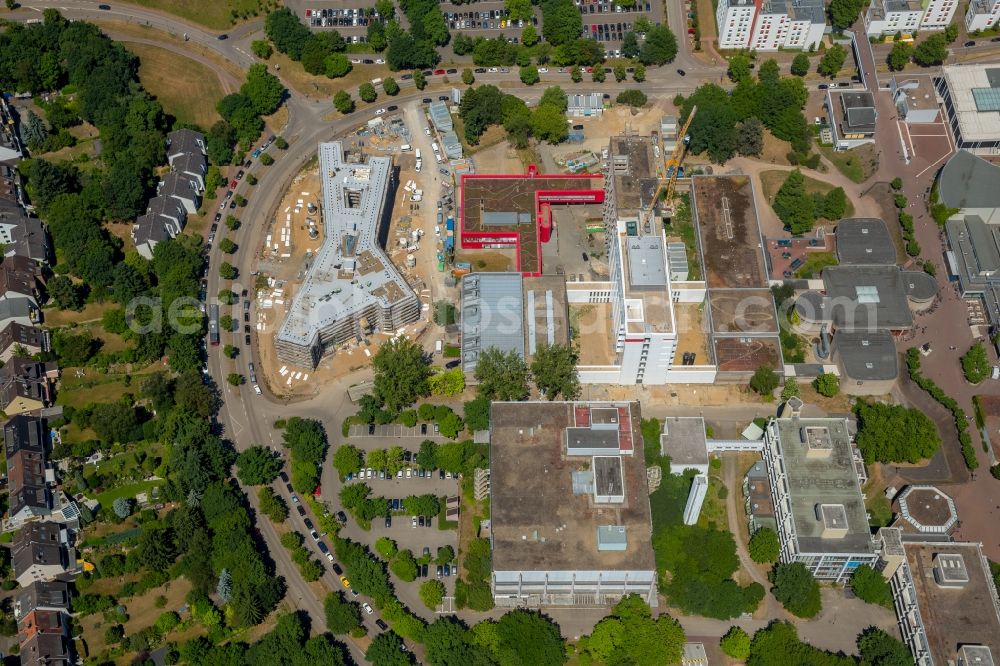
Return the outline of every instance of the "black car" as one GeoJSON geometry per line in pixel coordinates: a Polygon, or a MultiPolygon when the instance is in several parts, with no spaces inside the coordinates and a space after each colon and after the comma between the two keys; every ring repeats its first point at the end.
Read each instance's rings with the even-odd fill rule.
{"type": "Polygon", "coordinates": [[[995,37],[990,40],[992,42],[1000,42],[1000,37],[995,37]]]}
{"type": "Polygon", "coordinates": [[[446,95],[442,95],[438,97],[439,101],[447,101],[451,98],[450,97],[446,95]]]}
{"type": "Polygon", "coordinates": [[[321,553],[325,554],[329,552],[329,549],[324,542],[321,541],[317,543],[317,546],[321,553]]]}
{"type": "Polygon", "coordinates": [[[686,74],[685,70],[681,69],[677,69],[676,72],[677,70],[678,75],[683,76],[681,77],[686,76],[686,74]]]}
{"type": "Polygon", "coordinates": [[[389,629],[388,625],[381,619],[377,619],[379,620],[376,620],[376,624],[379,628],[380,630],[385,631],[389,629]]]}
{"type": "Polygon", "coordinates": [[[391,516],[386,516],[385,519],[384,524],[385,528],[390,528],[392,523],[391,518],[391,516]]]}
{"type": "Polygon", "coordinates": [[[582,258],[584,262],[589,261],[589,257],[587,253],[583,252],[585,253],[582,253],[582,258]]]}
{"type": "Polygon", "coordinates": [[[285,472],[283,471],[282,471],[279,473],[279,477],[283,483],[287,483],[289,482],[289,478],[285,472]]]}
{"type": "Polygon", "coordinates": [[[100,4],[97,9],[107,11],[111,10],[111,9],[110,5],[104,4],[100,4]]]}
{"type": "Polygon", "coordinates": [[[214,222],[218,223],[221,219],[221,213],[216,213],[214,217],[214,222]]]}
{"type": "Polygon", "coordinates": [[[420,527],[424,527],[425,525],[425,520],[424,516],[419,516],[418,519],[418,526],[420,527]]]}
{"type": "Polygon", "coordinates": [[[241,169],[236,175],[236,180],[240,180],[244,177],[245,173],[245,171],[241,169]]]}
{"type": "Polygon", "coordinates": [[[391,105],[387,107],[387,111],[390,112],[398,110],[398,106],[396,105],[391,105]]]}
{"type": "Polygon", "coordinates": [[[249,312],[245,311],[244,314],[244,320],[245,322],[249,322],[250,321],[249,316],[249,312]]]}
{"type": "Polygon", "coordinates": [[[972,47],[976,45],[976,42],[971,40],[966,42],[965,42],[963,46],[966,47],[972,47]]]}
{"type": "Polygon", "coordinates": [[[402,80],[409,80],[413,78],[413,75],[411,74],[405,74],[401,75],[401,77],[402,80]]]}
{"type": "Polygon", "coordinates": [[[581,124],[578,124],[573,126],[573,129],[578,131],[579,130],[583,130],[584,128],[585,127],[581,124]]]}
{"type": "Polygon", "coordinates": [[[374,60],[372,59],[363,59],[363,64],[374,64],[374,60]]]}
{"type": "Polygon", "coordinates": [[[836,84],[840,87],[850,87],[852,83],[848,82],[839,82],[836,84]]]}
{"type": "Polygon", "coordinates": [[[422,71],[423,76],[432,76],[433,74],[433,70],[428,69],[422,71]]]}
{"type": "Polygon", "coordinates": [[[373,424],[369,424],[368,429],[368,435],[372,437],[375,433],[375,427],[373,424]]]}
{"type": "Polygon", "coordinates": [[[246,336],[245,334],[245,343],[247,346],[251,345],[251,337],[248,333],[246,336]]]}
{"type": "Polygon", "coordinates": [[[303,506],[299,504],[295,506],[298,513],[301,517],[305,517],[306,513],[303,506]]]}
{"type": "MultiPolygon", "coordinates": [[[[449,361],[446,365],[446,369],[452,369],[459,366],[461,362],[459,359],[455,359],[457,360],[449,361]]],[[[423,433],[421,434],[425,434],[427,433],[423,433]]]]}
{"type": "Polygon", "coordinates": [[[304,523],[307,529],[311,531],[314,529],[314,528],[313,524],[309,518],[304,518],[304,523]]]}
{"type": "Polygon", "coordinates": [[[244,328],[244,330],[245,334],[249,335],[251,331],[249,325],[245,325],[244,328]]]}
{"type": "Polygon", "coordinates": [[[478,74],[485,73],[487,72],[486,68],[475,68],[474,72],[478,74]]]}
{"type": "Polygon", "coordinates": [[[445,470],[441,469],[439,471],[439,479],[445,479],[445,470]]]}
{"type": "Polygon", "coordinates": [[[347,518],[346,514],[342,511],[337,511],[336,516],[337,520],[341,522],[342,524],[346,524],[347,522],[347,518]]]}
{"type": "Polygon", "coordinates": [[[427,433],[427,425],[428,424],[424,423],[420,425],[421,435],[426,435],[427,433]]]}
{"type": "Polygon", "coordinates": [[[421,566],[421,576],[423,577],[427,577],[428,575],[428,571],[429,567],[428,564],[424,564],[422,565],[421,566]]]}
{"type": "Polygon", "coordinates": [[[218,40],[223,41],[228,39],[228,35],[224,34],[222,34],[217,37],[218,40]]]}
{"type": "Polygon", "coordinates": [[[423,98],[422,103],[426,104],[430,104],[433,100],[430,98],[423,98]]]}
{"type": "Polygon", "coordinates": [[[830,86],[827,84],[819,84],[818,89],[823,90],[829,89],[830,86]]]}
{"type": "Polygon", "coordinates": [[[210,229],[210,233],[216,233],[218,229],[218,225],[217,223],[213,223],[210,229]]]}
{"type": "Polygon", "coordinates": [[[252,160],[248,159],[249,160],[246,160],[243,166],[245,167],[243,168],[250,168],[252,164],[252,160]]]}
{"type": "Polygon", "coordinates": [[[456,69],[447,69],[447,74],[455,74],[459,71],[456,69]]]}
{"type": "Polygon", "coordinates": [[[337,575],[342,575],[343,571],[339,564],[335,563],[332,566],[332,567],[334,571],[337,575]]]}
{"type": "Polygon", "coordinates": [[[290,483],[286,483],[286,490],[290,493],[294,493],[293,489],[290,483]]]}

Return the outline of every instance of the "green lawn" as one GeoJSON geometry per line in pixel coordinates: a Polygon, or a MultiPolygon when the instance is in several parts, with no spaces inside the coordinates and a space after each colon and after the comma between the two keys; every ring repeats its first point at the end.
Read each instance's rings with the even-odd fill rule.
{"type": "Polygon", "coordinates": [[[869,176],[870,162],[874,159],[871,146],[862,146],[853,150],[841,151],[835,151],[832,147],[820,145],[819,149],[823,156],[831,162],[845,176],[856,183],[863,183],[869,176]]]}
{"type": "Polygon", "coordinates": [[[117,487],[98,494],[96,498],[102,507],[110,507],[115,500],[123,497],[132,498],[140,493],[149,491],[154,487],[163,485],[166,481],[161,480],[157,481],[144,481],[133,484],[117,487]]]}
{"type": "Polygon", "coordinates": [[[265,3],[258,0],[125,0],[134,4],[176,15],[212,29],[223,30],[232,26],[238,18],[252,18],[256,15],[266,15],[265,3]]]}
{"type": "MultiPolygon", "coordinates": [[[[206,129],[220,119],[215,107],[225,93],[216,73],[201,63],[184,59],[180,68],[177,55],[167,50],[145,44],[127,43],[127,48],[140,58],[139,77],[144,87],[161,102],[166,112],[174,116],[179,123],[194,124],[206,129]]],[[[214,3],[205,3],[208,7],[214,3]]]]}
{"type": "Polygon", "coordinates": [[[818,278],[825,267],[838,265],[838,261],[835,255],[831,252],[818,252],[807,254],[804,262],[796,271],[796,277],[804,279],[818,278]]]}

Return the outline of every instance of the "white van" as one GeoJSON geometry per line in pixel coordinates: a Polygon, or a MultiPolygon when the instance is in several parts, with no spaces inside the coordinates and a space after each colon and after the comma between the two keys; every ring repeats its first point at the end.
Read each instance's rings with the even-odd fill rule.
{"type": "Polygon", "coordinates": [[[411,148],[410,144],[403,144],[400,149],[403,152],[407,152],[411,150],[411,148]]]}
{"type": "Polygon", "coordinates": [[[380,78],[376,78],[371,81],[372,86],[377,86],[381,84],[382,83],[382,79],[380,78]]]}
{"type": "Polygon", "coordinates": [[[435,344],[435,353],[440,354],[442,353],[443,349],[443,341],[441,340],[437,340],[435,344]]]}
{"type": "Polygon", "coordinates": [[[432,142],[432,149],[435,154],[439,153],[439,148],[436,142],[432,142]]]}
{"type": "Polygon", "coordinates": [[[421,161],[421,152],[419,148],[416,148],[415,153],[415,157],[417,161],[421,161]]]}

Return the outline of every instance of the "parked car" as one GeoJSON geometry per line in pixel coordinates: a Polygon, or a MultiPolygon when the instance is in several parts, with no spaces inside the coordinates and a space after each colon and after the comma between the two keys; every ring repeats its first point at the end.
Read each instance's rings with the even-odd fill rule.
{"type": "Polygon", "coordinates": [[[365,601],[362,605],[363,608],[367,614],[372,615],[374,612],[374,610],[370,604],[366,602],[365,601]]]}
{"type": "Polygon", "coordinates": [[[298,497],[294,494],[292,494],[291,497],[292,502],[295,504],[299,504],[300,502],[298,497]]]}
{"type": "Polygon", "coordinates": [[[287,474],[283,471],[279,472],[279,477],[283,483],[287,483],[289,482],[289,478],[287,474]]]}
{"type": "Polygon", "coordinates": [[[339,579],[344,588],[348,589],[352,588],[350,582],[345,576],[341,575],[339,579]]]}
{"type": "Polygon", "coordinates": [[[386,516],[385,519],[384,524],[385,528],[390,528],[392,523],[391,522],[391,516],[386,516]]]}
{"type": "Polygon", "coordinates": [[[420,527],[424,527],[425,525],[425,520],[424,516],[419,516],[418,519],[418,526],[420,527]]]}
{"type": "Polygon", "coordinates": [[[443,568],[441,565],[437,565],[436,568],[436,575],[438,578],[442,577],[443,573],[443,568]]]}
{"type": "Polygon", "coordinates": [[[347,524],[347,518],[346,514],[342,511],[337,511],[336,516],[337,520],[343,524],[347,524]]]}
{"type": "Polygon", "coordinates": [[[415,529],[418,525],[418,520],[416,516],[412,516],[411,519],[411,527],[415,529]]]}
{"type": "Polygon", "coordinates": [[[444,69],[438,69],[433,71],[433,75],[437,76],[438,75],[442,75],[446,74],[446,70],[444,69]]]}
{"type": "Polygon", "coordinates": [[[324,542],[320,541],[321,542],[318,542],[317,546],[321,553],[325,554],[329,553],[329,549],[324,542]]]}
{"type": "Polygon", "coordinates": [[[339,564],[334,563],[332,567],[334,571],[338,576],[343,574],[343,571],[339,564]]]}
{"type": "Polygon", "coordinates": [[[385,631],[389,629],[388,625],[381,619],[377,619],[379,620],[376,620],[376,624],[380,630],[385,631]]]}
{"type": "Polygon", "coordinates": [[[314,529],[314,525],[313,524],[309,518],[305,518],[303,522],[304,522],[304,524],[308,530],[312,530],[314,529]]]}
{"type": "Polygon", "coordinates": [[[390,112],[392,112],[398,110],[398,106],[396,105],[391,105],[387,107],[387,111],[390,112]]]}
{"type": "Polygon", "coordinates": [[[965,42],[963,46],[966,47],[974,47],[976,44],[976,42],[972,40],[965,42]]]}
{"type": "Polygon", "coordinates": [[[423,577],[427,577],[429,568],[428,564],[424,564],[422,565],[421,566],[421,576],[423,577]]]}

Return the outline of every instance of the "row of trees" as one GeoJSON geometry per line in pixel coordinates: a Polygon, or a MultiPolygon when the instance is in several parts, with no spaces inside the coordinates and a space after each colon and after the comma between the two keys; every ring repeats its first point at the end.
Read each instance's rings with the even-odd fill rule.
{"type": "MultiPolygon", "coordinates": [[[[743,661],[749,666],[777,666],[788,663],[807,664],[814,666],[856,666],[860,661],[841,652],[836,654],[821,650],[801,641],[794,625],[786,622],[776,621],[755,633],[752,639],[742,628],[733,626],[720,640],[720,647],[730,657],[743,661]]],[[[870,627],[857,636],[857,645],[861,663],[873,666],[907,666],[914,661],[907,646],[883,630],[875,627],[870,627]]]]}
{"type": "Polygon", "coordinates": [[[238,142],[245,153],[259,137],[264,125],[262,117],[274,113],[279,107],[287,91],[278,78],[268,72],[266,64],[256,63],[248,69],[245,81],[238,92],[223,97],[218,103],[216,108],[222,119],[214,124],[206,135],[206,151],[211,162],[219,166],[232,163],[237,156],[234,149],[238,142]]]}

